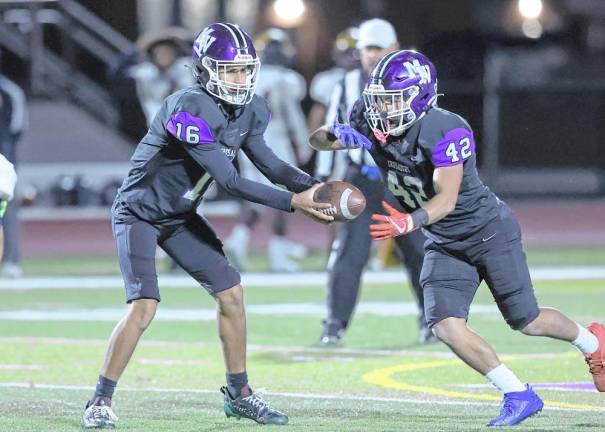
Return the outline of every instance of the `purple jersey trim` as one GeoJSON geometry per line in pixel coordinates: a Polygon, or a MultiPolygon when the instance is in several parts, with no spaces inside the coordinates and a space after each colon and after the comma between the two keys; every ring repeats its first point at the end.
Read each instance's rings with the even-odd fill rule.
{"type": "Polygon", "coordinates": [[[180,111],[171,115],[166,127],[169,133],[179,140],[193,144],[203,144],[214,143],[215,139],[211,129],[204,119],[194,116],[187,112],[180,111]]]}
{"type": "Polygon", "coordinates": [[[433,150],[432,160],[434,167],[442,167],[453,166],[461,164],[473,154],[475,153],[475,143],[472,131],[462,128],[457,128],[447,132],[441,141],[436,144],[433,150]]]}

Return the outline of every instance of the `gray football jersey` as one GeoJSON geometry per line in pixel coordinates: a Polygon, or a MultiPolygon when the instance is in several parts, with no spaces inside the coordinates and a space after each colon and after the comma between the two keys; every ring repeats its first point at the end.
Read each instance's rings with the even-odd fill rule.
{"type": "Polygon", "coordinates": [[[286,211],[292,211],[290,204],[292,192],[270,187],[240,177],[232,162],[241,148],[262,173],[275,184],[282,185],[294,192],[306,190],[318,181],[298,169],[278,159],[265,143],[263,135],[270,118],[270,112],[264,99],[256,95],[248,105],[235,108],[223,105],[196,84],[179,91],[166,98],[154,119],[147,134],[140,141],[131,159],[132,168],[118,192],[114,206],[114,213],[119,215],[122,209],[126,208],[140,218],[154,223],[175,223],[193,214],[212,181],[216,181],[229,193],[244,199],[286,211]]]}
{"type": "Polygon", "coordinates": [[[499,200],[479,178],[476,166],[475,143],[472,130],[466,120],[456,114],[440,108],[433,107],[401,136],[389,138],[385,144],[381,144],[373,134],[365,118],[365,107],[360,99],[355,105],[350,116],[350,125],[371,139],[374,144],[370,153],[381,170],[382,175],[389,188],[405,211],[411,212],[417,209],[434,196],[433,175],[435,168],[464,164],[463,175],[455,210],[439,221],[424,228],[428,238],[441,243],[464,238],[476,232],[497,216],[499,200]]]}

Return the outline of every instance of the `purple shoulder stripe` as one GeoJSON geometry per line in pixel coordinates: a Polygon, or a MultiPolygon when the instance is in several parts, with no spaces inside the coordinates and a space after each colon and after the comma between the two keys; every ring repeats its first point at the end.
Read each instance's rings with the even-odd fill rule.
{"type": "Polygon", "coordinates": [[[166,127],[169,133],[179,140],[193,144],[206,144],[215,142],[215,138],[210,127],[203,118],[194,116],[187,112],[181,111],[171,115],[166,127]]]}
{"type": "Polygon", "coordinates": [[[462,128],[457,128],[448,131],[442,139],[434,147],[432,157],[432,162],[435,167],[444,167],[457,165],[462,163],[475,153],[475,143],[472,131],[462,128]]]}

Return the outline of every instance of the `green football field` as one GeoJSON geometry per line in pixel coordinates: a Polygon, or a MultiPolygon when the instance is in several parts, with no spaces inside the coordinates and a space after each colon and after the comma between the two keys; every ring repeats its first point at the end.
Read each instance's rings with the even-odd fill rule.
{"type": "MultiPolygon", "coordinates": [[[[481,377],[453,357],[443,345],[416,345],[417,329],[412,297],[406,284],[365,284],[359,308],[342,349],[323,349],[317,346],[326,288],[320,286],[292,284],[285,277],[283,287],[246,286],[249,336],[248,372],[254,388],[266,388],[272,405],[290,414],[290,424],[284,427],[258,426],[246,420],[227,419],[222,412],[222,399],[218,390],[225,378],[213,313],[214,301],[200,288],[161,287],[163,299],[157,318],[145,335],[115,393],[114,408],[119,418],[119,431],[211,431],[252,430],[256,428],[295,431],[460,431],[485,430],[484,424],[498,413],[499,395],[481,377]]],[[[0,289],[0,431],[79,431],[79,417],[96,381],[110,331],[124,309],[121,287],[70,289],[58,287],[51,289],[0,289]]],[[[590,389],[591,378],[581,357],[569,344],[523,336],[510,330],[501,318],[485,286],[480,287],[469,323],[492,343],[506,362],[522,379],[536,385],[547,408],[515,429],[539,431],[605,431],[605,396],[590,389]]],[[[605,280],[537,280],[534,285],[540,302],[563,310],[583,324],[605,320],[605,280]]],[[[548,258],[548,252],[529,256],[534,265],[579,265],[577,254],[594,257],[591,251],[579,251],[565,259],[548,258]]],[[[96,273],[93,258],[60,262],[80,278],[96,273]]],[[[98,259],[101,274],[114,274],[111,258],[98,259]]],[[[44,261],[26,266],[29,275],[43,275],[44,261]]],[[[291,275],[299,280],[305,275],[291,275]]]]}

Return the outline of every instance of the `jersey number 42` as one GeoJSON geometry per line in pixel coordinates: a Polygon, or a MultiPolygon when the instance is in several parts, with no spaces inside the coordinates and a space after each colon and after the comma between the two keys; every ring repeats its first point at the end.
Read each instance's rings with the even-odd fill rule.
{"type": "Polygon", "coordinates": [[[408,208],[413,209],[421,207],[423,203],[427,201],[428,198],[423,188],[422,182],[417,178],[410,176],[400,176],[393,170],[389,170],[387,178],[388,186],[389,190],[394,196],[403,201],[408,208]],[[401,178],[402,183],[399,182],[401,178]]]}

